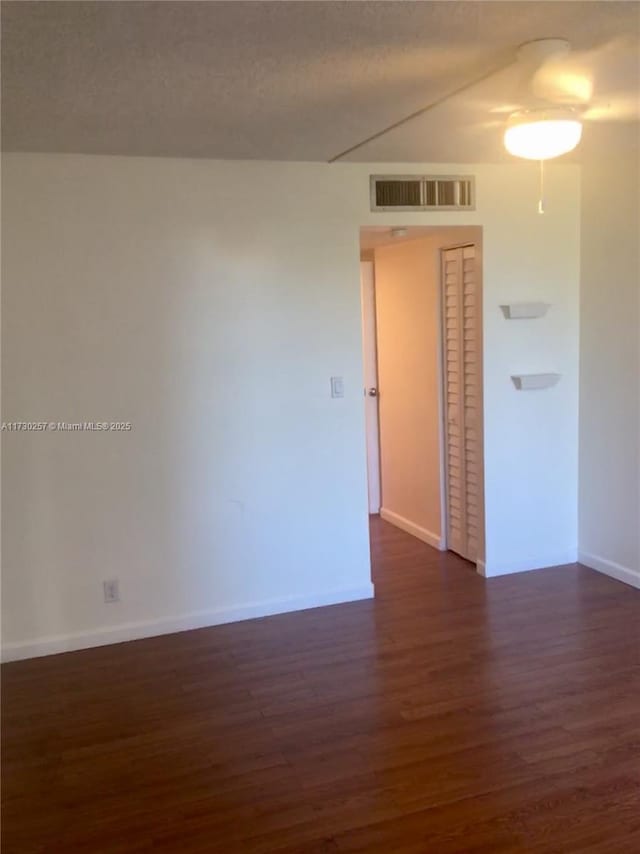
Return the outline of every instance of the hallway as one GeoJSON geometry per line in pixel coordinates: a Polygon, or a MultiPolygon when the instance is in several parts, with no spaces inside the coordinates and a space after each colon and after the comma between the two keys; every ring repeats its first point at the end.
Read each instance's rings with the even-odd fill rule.
{"type": "Polygon", "coordinates": [[[640,594],[623,585],[577,565],[484,581],[465,560],[435,550],[375,517],[371,523],[375,599],[3,665],[3,851],[7,854],[34,852],[190,852],[309,854],[324,852],[443,854],[450,852],[630,852],[640,850],[638,747],[640,743],[638,628],[640,619],[640,594]]]}

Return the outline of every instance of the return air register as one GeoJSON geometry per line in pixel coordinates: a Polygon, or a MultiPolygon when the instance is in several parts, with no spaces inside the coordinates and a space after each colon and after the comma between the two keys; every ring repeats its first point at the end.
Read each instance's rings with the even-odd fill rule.
{"type": "Polygon", "coordinates": [[[398,175],[388,176],[374,175],[370,177],[371,211],[415,211],[438,210],[475,210],[475,182],[473,176],[416,176],[398,175]]]}

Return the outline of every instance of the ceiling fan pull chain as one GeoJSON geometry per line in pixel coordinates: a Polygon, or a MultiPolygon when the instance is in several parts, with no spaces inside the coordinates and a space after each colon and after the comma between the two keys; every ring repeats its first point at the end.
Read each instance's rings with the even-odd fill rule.
{"type": "Polygon", "coordinates": [[[545,213],[544,186],[544,160],[539,161],[540,166],[539,175],[539,190],[538,213],[541,214],[545,213]]]}

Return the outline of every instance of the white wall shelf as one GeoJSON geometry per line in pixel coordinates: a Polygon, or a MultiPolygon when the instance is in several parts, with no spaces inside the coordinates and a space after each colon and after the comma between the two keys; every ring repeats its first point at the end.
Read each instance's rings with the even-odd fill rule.
{"type": "Polygon", "coordinates": [[[538,390],[548,388],[557,384],[561,375],[556,373],[542,373],[540,374],[522,374],[512,375],[511,378],[517,390],[538,390]]]}
{"type": "Polygon", "coordinates": [[[527,303],[516,303],[501,305],[500,307],[506,319],[525,319],[542,317],[546,314],[551,304],[540,302],[529,302],[527,303]]]}

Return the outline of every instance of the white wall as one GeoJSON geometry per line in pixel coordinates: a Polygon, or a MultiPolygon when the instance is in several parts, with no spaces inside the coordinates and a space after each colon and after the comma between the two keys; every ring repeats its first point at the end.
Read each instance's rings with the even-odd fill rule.
{"type": "MultiPolygon", "coordinates": [[[[536,215],[536,171],[531,165],[475,167],[479,205],[473,213],[379,215],[369,212],[368,175],[373,171],[406,171],[406,166],[331,165],[16,154],[3,157],[3,420],[132,421],[131,433],[3,433],[3,633],[6,657],[26,655],[370,594],[358,280],[359,226],[371,224],[482,224],[484,228],[487,567],[499,571],[567,560],[576,548],[577,388],[578,169],[567,165],[549,169],[548,215],[536,215]],[[547,323],[529,327],[505,322],[497,304],[534,295],[555,304],[547,323]],[[510,372],[550,368],[564,373],[562,384],[548,392],[525,395],[512,389],[510,372]],[[123,601],[104,606],[100,581],[118,576],[123,601]],[[342,401],[329,398],[329,376],[344,375],[346,395],[342,401]]],[[[430,171],[456,172],[456,165],[442,164],[430,171]]]]}
{"type": "Polygon", "coordinates": [[[491,575],[575,561],[577,554],[577,492],[579,297],[579,168],[559,165],[546,167],[546,214],[537,214],[537,164],[531,162],[522,168],[527,178],[519,182],[498,180],[496,208],[483,232],[483,314],[485,532],[486,574],[491,575]],[[552,306],[543,319],[506,321],[498,306],[519,301],[545,301],[552,306]],[[515,373],[561,373],[560,383],[551,389],[529,392],[515,391],[509,377],[515,373]]]}
{"type": "Polygon", "coordinates": [[[638,125],[611,129],[590,128],[591,142],[585,141],[583,163],[581,267],[581,322],[579,548],[581,562],[640,587],[640,265],[639,254],[640,232],[638,189],[640,185],[640,133],[638,125]]]}

